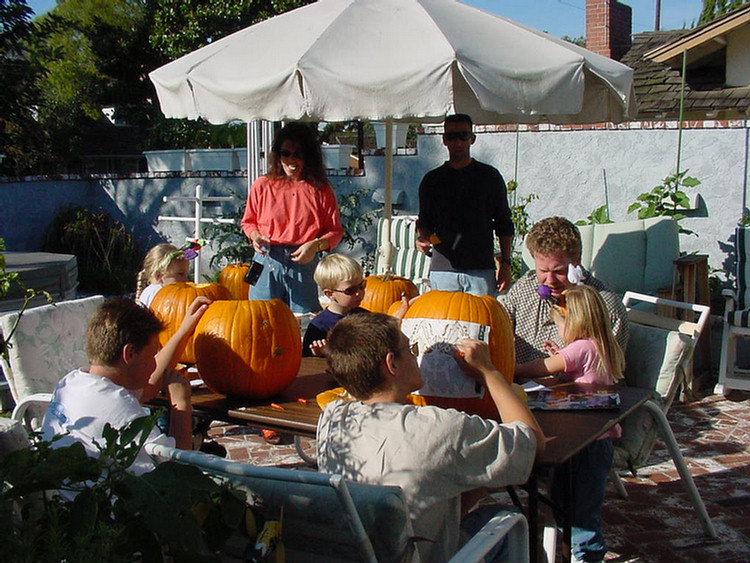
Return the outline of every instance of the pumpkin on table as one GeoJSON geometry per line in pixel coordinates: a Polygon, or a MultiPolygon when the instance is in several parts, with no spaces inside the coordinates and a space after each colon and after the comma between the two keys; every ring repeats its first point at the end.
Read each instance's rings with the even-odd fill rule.
{"type": "MultiPolygon", "coordinates": [[[[217,283],[211,283],[197,284],[189,282],[180,282],[166,285],[157,292],[150,306],[156,315],[165,325],[159,336],[160,343],[163,347],[175,333],[183,320],[191,303],[199,296],[204,296],[214,301],[232,299],[229,290],[217,283]]],[[[188,339],[184,349],[178,359],[179,362],[190,364],[195,363],[196,359],[193,346],[194,335],[188,339]]]]}
{"type": "Polygon", "coordinates": [[[219,274],[218,282],[229,290],[233,300],[248,300],[250,289],[250,284],[244,281],[244,277],[251,264],[247,263],[232,263],[224,267],[219,274]]]}
{"type": "MultiPolygon", "coordinates": [[[[515,367],[515,343],[511,320],[504,308],[496,299],[488,296],[477,296],[465,293],[433,290],[422,295],[414,301],[406,313],[404,319],[423,319],[456,320],[476,323],[490,327],[488,344],[493,365],[503,374],[508,382],[512,384],[515,367]]],[[[477,414],[486,418],[499,419],[499,414],[487,390],[481,398],[457,398],[410,395],[410,400],[416,405],[433,405],[449,408],[455,408],[471,414],[477,414]]]]}
{"type": "Polygon", "coordinates": [[[371,312],[387,313],[391,305],[396,302],[400,302],[402,295],[406,295],[409,300],[419,295],[419,290],[409,279],[389,274],[384,275],[368,276],[365,280],[366,284],[364,297],[361,306],[371,312]]]}
{"type": "Polygon", "coordinates": [[[216,392],[229,396],[250,399],[263,399],[279,393],[292,383],[300,369],[302,347],[299,326],[289,307],[278,298],[266,301],[218,301],[210,305],[196,327],[194,338],[198,372],[207,386],[216,392]]]}

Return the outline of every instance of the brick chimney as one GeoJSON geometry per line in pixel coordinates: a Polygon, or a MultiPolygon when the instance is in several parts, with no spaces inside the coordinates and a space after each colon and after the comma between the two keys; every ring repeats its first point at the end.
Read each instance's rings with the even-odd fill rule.
{"type": "Polygon", "coordinates": [[[586,49],[611,58],[619,61],[631,47],[632,19],[632,8],[615,0],[586,0],[586,49]]]}

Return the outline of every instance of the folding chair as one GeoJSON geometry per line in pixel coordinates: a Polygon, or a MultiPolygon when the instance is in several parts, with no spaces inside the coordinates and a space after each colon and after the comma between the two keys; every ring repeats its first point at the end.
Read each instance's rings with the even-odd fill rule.
{"type": "MultiPolygon", "coordinates": [[[[233,486],[250,493],[267,516],[278,517],[283,507],[282,535],[287,561],[339,563],[352,561],[381,562],[409,562],[415,560],[414,540],[404,498],[400,487],[368,485],[346,481],[340,476],[307,471],[255,466],[226,460],[200,452],[189,452],[150,443],[145,449],[158,461],[172,460],[196,466],[206,473],[228,482],[233,486]]],[[[507,535],[513,562],[528,563],[528,530],[525,518],[521,514],[509,513],[493,517],[450,561],[454,563],[481,562],[484,555],[507,535]]]]}
{"type": "Polygon", "coordinates": [[[88,365],[85,349],[85,336],[88,319],[104,300],[104,296],[94,296],[81,299],[70,300],[28,309],[19,317],[18,312],[0,316],[0,333],[11,336],[9,341],[10,347],[8,360],[0,358],[5,376],[16,404],[11,418],[17,420],[25,420],[33,430],[39,427],[52,393],[59,380],[71,370],[88,365]]]}
{"type": "Polygon", "coordinates": [[[713,391],[718,394],[723,394],[730,389],[750,390],[750,369],[742,369],[736,366],[736,352],[738,339],[750,337],[750,261],[748,261],[748,251],[750,247],[750,229],[739,227],[735,229],[736,283],[736,290],[723,290],[722,294],[726,298],[726,303],[723,323],[722,342],[718,382],[713,391]]]}

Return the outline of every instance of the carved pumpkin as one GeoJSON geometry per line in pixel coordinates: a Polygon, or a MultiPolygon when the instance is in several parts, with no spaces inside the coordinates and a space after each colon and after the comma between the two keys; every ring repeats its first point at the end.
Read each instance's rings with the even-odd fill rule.
{"type": "MultiPolygon", "coordinates": [[[[410,306],[404,318],[459,320],[490,326],[489,343],[491,359],[496,368],[503,374],[509,383],[513,381],[515,365],[515,346],[514,335],[510,318],[504,308],[494,298],[487,296],[477,296],[465,293],[432,290],[422,295],[410,306]]],[[[471,414],[476,414],[488,418],[499,419],[499,414],[487,390],[482,398],[453,398],[411,395],[409,400],[418,405],[433,405],[449,408],[455,408],[471,414]]]]}
{"type": "Polygon", "coordinates": [[[244,277],[250,265],[246,263],[235,263],[226,265],[219,274],[218,282],[229,290],[233,300],[247,300],[249,296],[250,285],[244,281],[244,277]]]}
{"type": "Polygon", "coordinates": [[[409,280],[402,277],[390,275],[380,275],[366,277],[366,285],[364,299],[360,306],[372,312],[387,313],[391,305],[395,302],[401,301],[402,294],[405,294],[410,299],[419,295],[417,287],[409,280]]]}
{"type": "MultiPolygon", "coordinates": [[[[166,326],[159,336],[160,343],[163,347],[175,333],[183,320],[190,304],[199,296],[204,296],[214,301],[231,299],[230,291],[218,283],[202,284],[197,284],[189,282],[179,282],[166,285],[155,295],[150,307],[166,326]]],[[[193,335],[187,341],[184,349],[177,361],[190,364],[195,363],[196,359],[193,346],[193,335]]]]}
{"type": "Polygon", "coordinates": [[[279,393],[291,384],[298,372],[301,362],[301,340],[299,326],[289,307],[278,298],[266,301],[219,301],[211,304],[196,327],[194,339],[198,370],[202,379],[214,391],[228,396],[251,399],[263,399],[279,393]]]}

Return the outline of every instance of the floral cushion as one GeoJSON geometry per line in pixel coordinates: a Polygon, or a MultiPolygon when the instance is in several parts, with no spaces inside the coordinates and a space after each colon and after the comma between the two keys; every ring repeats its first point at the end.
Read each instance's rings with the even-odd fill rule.
{"type": "MultiPolygon", "coordinates": [[[[25,311],[18,322],[18,326],[10,341],[9,362],[2,360],[2,366],[16,402],[34,393],[51,393],[60,379],[73,369],[88,366],[85,348],[85,335],[88,319],[104,300],[104,296],[95,296],[86,298],[60,302],[53,305],[46,305],[25,311]]],[[[4,334],[9,334],[18,317],[17,312],[0,317],[0,330],[4,334]]]]}

